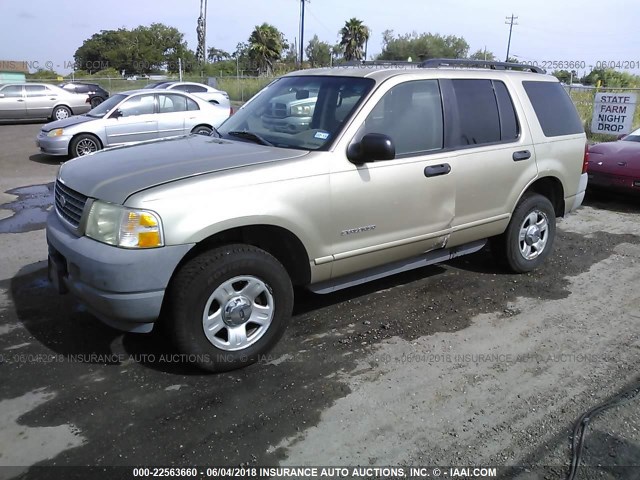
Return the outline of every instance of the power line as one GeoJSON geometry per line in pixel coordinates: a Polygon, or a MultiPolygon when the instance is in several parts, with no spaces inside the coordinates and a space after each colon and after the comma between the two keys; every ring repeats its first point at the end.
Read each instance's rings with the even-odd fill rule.
{"type": "Polygon", "coordinates": [[[514,21],[518,19],[518,17],[512,14],[511,17],[505,17],[506,20],[505,23],[510,25],[508,43],[506,57],[505,62],[509,62],[509,53],[513,26],[518,24],[518,23],[514,21]]]}

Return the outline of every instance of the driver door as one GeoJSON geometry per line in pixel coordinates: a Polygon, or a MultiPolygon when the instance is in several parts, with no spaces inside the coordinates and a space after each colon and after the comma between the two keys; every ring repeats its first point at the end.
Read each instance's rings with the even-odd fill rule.
{"type": "Polygon", "coordinates": [[[446,245],[455,213],[455,180],[448,161],[452,154],[443,152],[443,118],[441,97],[438,80],[418,80],[398,84],[387,91],[368,115],[352,141],[358,142],[366,133],[380,133],[390,136],[396,148],[396,159],[383,161],[366,161],[360,165],[353,164],[344,156],[336,156],[331,175],[331,207],[333,227],[333,256],[332,279],[362,270],[415,256],[446,245]]]}
{"type": "Polygon", "coordinates": [[[110,113],[109,117],[106,121],[105,131],[107,140],[107,146],[112,146],[154,139],[158,138],[158,127],[156,99],[154,93],[147,93],[133,96],[127,100],[116,110],[110,113]]]}

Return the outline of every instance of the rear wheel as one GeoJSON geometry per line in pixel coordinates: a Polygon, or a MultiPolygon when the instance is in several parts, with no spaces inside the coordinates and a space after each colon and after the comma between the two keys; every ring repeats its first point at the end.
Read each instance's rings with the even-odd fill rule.
{"type": "Polygon", "coordinates": [[[103,102],[103,100],[102,98],[98,96],[93,96],[95,97],[91,97],[90,102],[91,108],[94,108],[99,105],[103,102]]]}
{"type": "Polygon", "coordinates": [[[492,239],[491,246],[493,254],[502,265],[515,272],[520,273],[532,271],[545,261],[552,252],[556,229],[555,212],[551,202],[544,196],[537,194],[526,194],[516,208],[505,233],[492,239]]]}
{"type": "Polygon", "coordinates": [[[71,110],[68,107],[64,106],[58,106],[53,109],[52,114],[52,118],[54,121],[57,120],[62,120],[70,117],[72,114],[71,110]]]}
{"type": "Polygon", "coordinates": [[[207,136],[211,135],[213,129],[205,125],[200,125],[195,127],[194,128],[191,132],[191,133],[196,134],[207,136]]]}
{"type": "Polygon", "coordinates": [[[96,152],[102,148],[101,143],[98,138],[92,135],[88,134],[81,134],[74,138],[71,143],[69,150],[70,156],[74,158],[96,152]]]}
{"type": "Polygon", "coordinates": [[[264,250],[248,245],[235,244],[217,248],[193,258],[183,266],[172,282],[168,299],[168,327],[180,352],[188,356],[189,361],[209,371],[226,371],[242,367],[256,362],[260,355],[271,349],[283,334],[290,317],[293,305],[293,290],[289,276],[280,262],[264,250]]]}

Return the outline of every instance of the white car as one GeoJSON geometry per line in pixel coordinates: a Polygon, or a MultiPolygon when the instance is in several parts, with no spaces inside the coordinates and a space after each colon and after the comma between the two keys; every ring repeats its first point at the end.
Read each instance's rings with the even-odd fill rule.
{"type": "Polygon", "coordinates": [[[219,90],[215,88],[200,83],[192,82],[164,81],[148,84],[144,89],[155,89],[176,90],[192,94],[209,102],[231,109],[230,101],[227,92],[219,90]]]}

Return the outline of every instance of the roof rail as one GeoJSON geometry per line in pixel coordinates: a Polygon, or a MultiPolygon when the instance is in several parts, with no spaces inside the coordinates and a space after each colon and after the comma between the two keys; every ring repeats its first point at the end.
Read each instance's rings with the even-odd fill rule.
{"type": "Polygon", "coordinates": [[[477,60],[467,59],[452,59],[438,58],[436,59],[430,59],[423,61],[418,65],[422,68],[434,68],[452,66],[458,66],[507,70],[527,70],[534,73],[543,74],[547,71],[539,67],[527,64],[514,63],[477,60]]]}
{"type": "Polygon", "coordinates": [[[412,66],[417,67],[421,66],[421,62],[417,62],[394,60],[378,60],[368,61],[356,60],[354,61],[349,61],[334,65],[337,66],[382,66],[386,67],[401,66],[412,66]]]}

